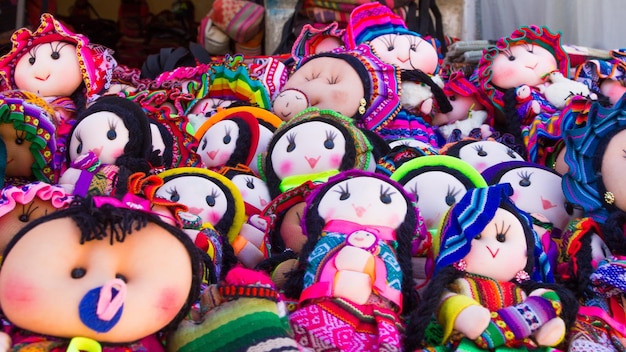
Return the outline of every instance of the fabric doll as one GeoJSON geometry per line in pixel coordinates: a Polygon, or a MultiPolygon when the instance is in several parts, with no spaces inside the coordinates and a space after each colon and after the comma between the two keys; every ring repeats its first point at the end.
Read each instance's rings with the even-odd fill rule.
{"type": "Polygon", "coordinates": [[[165,170],[157,175],[165,181],[155,192],[155,196],[187,206],[187,212],[179,214],[183,222],[182,227],[197,246],[214,258],[221,257],[223,263],[218,263],[224,276],[233,265],[236,260],[232,245],[239,234],[245,219],[245,206],[240,192],[232,181],[217,172],[197,167],[181,167],[165,170]]]}
{"type": "Polygon", "coordinates": [[[400,109],[399,69],[383,62],[371,52],[371,48],[366,45],[361,45],[349,50],[339,49],[306,57],[296,63],[287,81],[272,102],[272,111],[286,122],[308,107],[316,107],[322,110],[333,110],[354,120],[357,127],[364,128],[379,133],[383,127],[394,120],[400,109]]]}
{"type": "Polygon", "coordinates": [[[146,115],[149,119],[152,141],[152,151],[157,153],[162,160],[162,165],[164,169],[179,167],[194,167],[200,165],[200,159],[194,151],[197,147],[197,141],[194,136],[189,133],[182,127],[185,123],[186,118],[170,113],[170,109],[158,109],[144,108],[146,115]]]}
{"type": "MultiPolygon", "coordinates": [[[[579,82],[570,79],[570,66],[569,57],[561,45],[561,33],[552,33],[547,27],[525,26],[517,29],[509,36],[498,39],[495,45],[487,48],[480,59],[476,73],[476,79],[479,86],[491,100],[496,110],[495,129],[507,131],[520,138],[520,131],[535,129],[540,125],[542,130],[551,132],[543,136],[543,144],[560,138],[563,125],[568,126],[567,121],[563,123],[559,117],[564,106],[568,104],[573,96],[590,96],[588,87],[579,82]]],[[[533,139],[539,137],[532,132],[526,144],[533,143],[533,139]]],[[[528,160],[535,161],[535,154],[528,160]]]]}
{"type": "Polygon", "coordinates": [[[285,301],[268,276],[258,271],[236,267],[227,274],[223,282],[211,285],[204,290],[201,296],[202,317],[196,321],[183,321],[176,330],[167,337],[167,351],[205,352],[210,351],[258,351],[277,352],[300,351],[289,326],[285,301]]]}
{"type": "Polygon", "coordinates": [[[248,165],[253,161],[259,142],[260,131],[258,120],[250,112],[239,110],[233,112],[228,108],[224,108],[210,117],[201,125],[196,128],[195,138],[198,140],[198,147],[196,152],[200,157],[202,161],[202,165],[208,169],[217,170],[225,166],[234,167],[240,164],[248,165]]]}
{"type": "Polygon", "coordinates": [[[54,159],[55,168],[60,171],[65,153],[65,139],[78,112],[86,107],[86,103],[92,101],[109,88],[113,69],[117,64],[110,49],[90,42],[84,35],[74,33],[48,13],[43,13],[38,27],[34,32],[27,28],[18,29],[11,37],[11,50],[0,58],[0,90],[20,89],[32,92],[45,99],[54,109],[54,120],[57,127],[57,142],[59,149],[54,159]]]}
{"type": "Polygon", "coordinates": [[[308,56],[331,51],[340,47],[345,46],[344,38],[346,29],[340,28],[338,22],[333,22],[321,28],[317,28],[310,24],[305,24],[302,28],[291,49],[291,58],[296,61],[308,56]]]}
{"type": "Polygon", "coordinates": [[[452,106],[452,110],[446,113],[440,112],[435,113],[432,122],[445,141],[451,135],[453,130],[457,129],[461,131],[462,138],[469,136],[471,131],[475,129],[480,129],[480,133],[484,139],[488,137],[492,134],[492,125],[495,112],[492,104],[478,87],[472,82],[460,71],[455,71],[445,80],[443,91],[452,106]]]}
{"type": "Polygon", "coordinates": [[[440,154],[447,155],[459,158],[467,162],[480,172],[492,166],[503,162],[512,161],[524,161],[524,158],[512,147],[493,138],[489,138],[485,140],[469,138],[466,138],[459,141],[447,143],[440,150],[440,154]]]}
{"type": "Polygon", "coordinates": [[[127,99],[116,96],[103,96],[97,100],[79,116],[70,133],[69,148],[67,154],[67,168],[60,177],[59,184],[69,193],[82,196],[88,194],[114,194],[117,187],[123,187],[118,191],[124,195],[125,184],[129,175],[134,172],[140,171],[149,172],[153,166],[160,166],[160,160],[155,161],[151,158],[152,150],[152,142],[148,118],[139,105],[127,99]]]}
{"type": "Polygon", "coordinates": [[[248,165],[253,172],[257,175],[261,174],[258,163],[259,156],[266,152],[273,135],[283,122],[280,118],[268,110],[256,107],[248,106],[244,106],[240,107],[234,107],[230,108],[232,112],[238,111],[240,110],[247,111],[253,114],[257,120],[259,125],[259,140],[256,149],[253,154],[254,156],[252,160],[248,165]]]}
{"type": "Polygon", "coordinates": [[[497,350],[501,348],[525,349],[540,346],[557,346],[562,340],[577,308],[576,301],[570,292],[557,286],[541,282],[553,280],[551,269],[536,234],[532,228],[530,216],[516,207],[509,198],[512,192],[510,185],[501,184],[487,187],[470,189],[461,200],[451,207],[440,228],[441,245],[436,259],[434,275],[425,292],[418,308],[412,313],[407,331],[406,349],[411,351],[420,345],[441,345],[450,350],[497,350]],[[434,340],[433,335],[425,337],[426,329],[433,315],[441,325],[443,336],[441,342],[425,341],[424,337],[434,340]]]}
{"type": "Polygon", "coordinates": [[[595,59],[587,60],[575,68],[574,79],[587,85],[592,92],[598,95],[598,101],[604,105],[614,106],[626,91],[624,84],[626,69],[626,50],[622,49],[616,49],[609,52],[611,59],[595,59]]]}
{"type": "Polygon", "coordinates": [[[365,169],[372,164],[371,145],[361,130],[355,127],[353,120],[331,110],[323,110],[313,107],[303,111],[277,129],[269,144],[266,154],[259,157],[261,163],[262,177],[266,182],[270,191],[270,195],[273,199],[282,192],[299,185],[309,180],[316,182],[325,182],[330,176],[349,169],[365,169]]]}
{"type": "Polygon", "coordinates": [[[267,186],[264,181],[254,174],[251,169],[244,165],[239,165],[235,167],[224,167],[218,171],[232,181],[240,192],[244,202],[246,218],[239,234],[233,243],[233,247],[235,254],[243,265],[248,268],[253,268],[264,259],[268,257],[268,253],[265,238],[265,228],[266,224],[258,216],[271,200],[267,186]]]}
{"type": "Polygon", "coordinates": [[[192,126],[196,129],[209,117],[216,113],[218,107],[226,107],[242,105],[248,105],[270,110],[271,106],[270,96],[263,82],[252,76],[249,68],[240,54],[233,56],[226,56],[221,64],[214,64],[209,66],[208,71],[202,74],[199,80],[188,85],[189,93],[193,95],[195,99],[185,105],[183,114],[188,117],[192,126]]]}
{"type": "Polygon", "coordinates": [[[63,188],[40,181],[36,181],[23,185],[11,185],[3,187],[0,197],[0,240],[0,251],[3,252],[7,245],[16,233],[29,223],[43,216],[67,207],[73,199],[72,195],[67,194],[63,188]]]}
{"type": "Polygon", "coordinates": [[[451,107],[442,90],[443,80],[438,74],[442,57],[438,52],[437,44],[421,37],[418,33],[409,30],[401,17],[392,12],[389,7],[377,2],[370,2],[358,6],[351,13],[345,36],[348,49],[364,43],[372,47],[372,52],[384,62],[396,66],[401,69],[402,89],[401,103],[406,112],[398,117],[391,126],[387,126],[383,133],[394,133],[396,138],[412,137],[413,133],[412,129],[430,127],[433,114],[437,111],[445,113],[450,111],[451,107]]]}
{"type": "Polygon", "coordinates": [[[10,185],[17,185],[30,183],[34,181],[39,181],[50,183],[56,183],[55,170],[53,158],[57,148],[55,135],[56,127],[53,122],[53,111],[51,106],[32,92],[16,90],[0,92],[0,126],[1,152],[3,180],[3,184],[10,185]]]}
{"type": "Polygon", "coordinates": [[[327,183],[316,188],[307,198],[307,205],[302,222],[308,238],[300,256],[300,265],[285,285],[285,292],[288,297],[299,297],[299,306],[289,317],[296,341],[305,349],[335,349],[345,351],[378,350],[396,350],[401,348],[403,318],[415,305],[410,258],[411,239],[415,233],[419,214],[411,199],[401,186],[388,178],[374,173],[355,170],[350,170],[331,178],[327,183]],[[343,331],[333,335],[332,331],[343,331]]]}
{"type": "Polygon", "coordinates": [[[86,199],[76,199],[70,207],[47,215],[33,221],[17,233],[4,252],[0,276],[0,305],[9,324],[7,328],[14,349],[35,349],[49,351],[84,350],[121,351],[165,351],[159,336],[177,326],[199,294],[199,285],[208,263],[204,263],[190,239],[177,227],[165,223],[140,200],[124,202],[117,198],[106,196],[91,196],[86,199]]]}

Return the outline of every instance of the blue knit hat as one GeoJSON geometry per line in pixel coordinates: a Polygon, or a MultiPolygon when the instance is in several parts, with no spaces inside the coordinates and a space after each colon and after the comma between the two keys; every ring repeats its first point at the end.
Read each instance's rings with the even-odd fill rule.
{"type": "Polygon", "coordinates": [[[509,182],[486,187],[469,189],[460,201],[452,206],[443,222],[440,230],[441,244],[440,251],[436,259],[434,272],[436,273],[442,268],[453,264],[464,258],[469,252],[471,248],[471,241],[482,232],[487,225],[494,217],[497,210],[502,202],[519,214],[519,218],[525,228],[529,229],[533,236],[534,248],[533,252],[534,260],[534,271],[530,273],[532,280],[550,282],[554,281],[548,259],[542,248],[537,234],[532,227],[532,220],[529,214],[516,207],[509,197],[514,192],[509,182]]]}

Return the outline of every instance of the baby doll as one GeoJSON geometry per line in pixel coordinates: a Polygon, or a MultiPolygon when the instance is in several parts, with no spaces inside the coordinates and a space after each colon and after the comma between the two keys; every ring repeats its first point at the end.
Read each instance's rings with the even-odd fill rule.
{"type": "Polygon", "coordinates": [[[89,197],[85,199],[77,199],[71,206],[35,220],[18,232],[6,248],[0,270],[0,306],[9,324],[7,330],[15,349],[43,349],[51,351],[82,350],[85,343],[101,351],[165,351],[159,336],[177,326],[199,294],[199,285],[204,274],[200,253],[187,236],[177,227],[165,223],[140,202],[122,202],[118,199],[106,196],[89,197]]]}
{"type": "Polygon", "coordinates": [[[313,107],[303,111],[277,129],[271,140],[266,153],[260,156],[262,175],[268,186],[272,198],[289,189],[297,186],[307,181],[324,182],[331,176],[345,170],[354,169],[364,170],[373,165],[371,154],[372,147],[362,131],[354,126],[353,120],[331,110],[323,110],[313,107]]]}
{"type": "Polygon", "coordinates": [[[95,101],[89,108],[82,112],[71,130],[69,148],[67,154],[67,165],[68,169],[64,171],[59,180],[59,184],[69,193],[83,196],[87,194],[114,194],[116,187],[120,186],[122,195],[129,175],[138,171],[149,172],[152,166],[160,166],[160,161],[151,159],[152,149],[152,141],[148,119],[139,105],[127,99],[116,96],[103,96],[95,101]]]}
{"type": "Polygon", "coordinates": [[[16,90],[0,92],[0,138],[2,147],[3,167],[3,184],[16,185],[39,181],[50,183],[56,183],[55,170],[53,158],[57,148],[55,135],[56,128],[52,121],[54,113],[52,107],[35,94],[27,91],[16,90]]]}
{"type": "Polygon", "coordinates": [[[440,228],[441,247],[436,258],[435,273],[425,292],[418,308],[412,313],[407,331],[406,350],[413,350],[420,345],[442,344],[447,347],[464,349],[533,348],[540,346],[556,346],[561,342],[577,308],[576,302],[569,291],[541,282],[553,280],[551,270],[536,234],[532,228],[529,215],[516,207],[509,198],[512,192],[510,185],[501,184],[488,187],[470,189],[459,202],[452,206],[440,228]],[[433,314],[443,328],[443,340],[438,342],[424,341],[425,332],[433,314]]]}
{"type": "Polygon", "coordinates": [[[326,183],[315,189],[307,198],[307,206],[301,222],[308,238],[299,257],[300,264],[286,284],[285,292],[288,297],[299,298],[298,307],[289,317],[296,341],[305,349],[329,349],[347,351],[376,350],[392,350],[401,348],[401,334],[404,315],[412,310],[415,303],[410,260],[411,239],[416,231],[418,212],[411,199],[401,186],[385,176],[357,170],[350,170],[333,177],[326,183]],[[334,335],[333,331],[343,331],[334,335]],[[371,190],[366,193],[358,190],[371,190]]]}

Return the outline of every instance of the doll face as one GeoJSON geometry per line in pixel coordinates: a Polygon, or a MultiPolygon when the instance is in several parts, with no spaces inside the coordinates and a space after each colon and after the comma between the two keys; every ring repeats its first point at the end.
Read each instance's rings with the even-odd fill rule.
{"type": "Polygon", "coordinates": [[[492,66],[492,84],[502,89],[515,88],[524,84],[531,86],[537,86],[544,82],[546,75],[558,69],[556,59],[553,54],[546,49],[538,45],[524,43],[511,46],[509,50],[498,53],[494,59],[492,66]]]}
{"type": "Polygon", "coordinates": [[[457,93],[447,97],[452,107],[451,111],[447,113],[436,113],[431,124],[440,126],[457,121],[466,119],[470,110],[483,110],[484,108],[474,97],[462,96],[457,93]]]}
{"type": "Polygon", "coordinates": [[[35,46],[26,53],[17,61],[14,73],[15,83],[18,89],[34,92],[43,97],[60,96],[70,96],[79,87],[82,82],[81,70],[76,53],[76,46],[66,42],[54,41],[55,42],[46,43],[35,46]]]}
{"type": "Polygon", "coordinates": [[[35,197],[31,202],[24,204],[16,204],[14,209],[0,217],[0,253],[3,253],[6,247],[15,234],[29,223],[43,216],[56,211],[57,209],[48,201],[35,197]]]}
{"type": "Polygon", "coordinates": [[[531,214],[537,213],[545,216],[557,229],[564,230],[570,218],[565,206],[566,200],[561,187],[561,176],[539,167],[529,167],[514,168],[502,175],[498,183],[510,183],[514,191],[513,195],[510,197],[517,207],[531,214]]]}
{"type": "Polygon", "coordinates": [[[337,111],[346,116],[354,116],[358,110],[360,101],[365,95],[363,84],[357,72],[349,63],[342,59],[329,57],[319,57],[310,60],[293,73],[283,87],[281,93],[277,95],[272,105],[274,113],[286,122],[305,108],[310,106],[337,111]],[[282,93],[286,90],[290,90],[287,95],[282,93]]]}
{"type": "Polygon", "coordinates": [[[156,195],[159,197],[183,204],[188,207],[188,211],[200,217],[203,223],[209,222],[214,225],[218,223],[224,216],[228,208],[228,201],[226,196],[219,186],[212,181],[200,176],[182,176],[171,179],[166,182],[157,190],[156,195]]]}
{"type": "Polygon", "coordinates": [[[253,172],[258,175],[260,174],[258,166],[258,156],[266,152],[270,142],[274,134],[274,131],[260,123],[259,126],[259,140],[254,156],[251,161],[249,165],[248,165],[253,172]]]}
{"type": "Polygon", "coordinates": [[[622,82],[614,80],[608,79],[604,79],[600,84],[600,90],[603,95],[607,96],[611,105],[615,105],[622,96],[626,92],[626,88],[622,82]]]}
{"type": "Polygon", "coordinates": [[[5,258],[0,273],[0,303],[5,314],[16,326],[41,334],[69,338],[76,336],[83,336],[103,342],[131,342],[154,333],[166,326],[180,311],[187,299],[191,288],[192,272],[190,257],[184,245],[168,231],[153,223],[125,237],[124,242],[114,242],[93,240],[80,244],[81,231],[70,218],[62,218],[46,222],[34,228],[18,241],[5,258]]]}
{"type": "Polygon", "coordinates": [[[90,115],[81,120],[75,128],[70,141],[70,159],[75,161],[78,156],[91,152],[95,153],[99,158],[102,164],[115,164],[117,158],[124,153],[124,148],[129,140],[129,133],[122,119],[114,113],[107,111],[101,111],[90,115]]]}
{"type": "Polygon", "coordinates": [[[483,141],[477,141],[463,146],[459,151],[459,158],[467,162],[480,172],[491,166],[507,161],[523,161],[523,158],[515,151],[503,144],[496,141],[487,140],[483,141]]]}
{"type": "Polygon", "coordinates": [[[204,165],[208,168],[214,168],[226,165],[231,156],[235,151],[237,139],[239,138],[239,127],[233,120],[222,120],[209,128],[200,140],[197,152],[200,156],[204,165]]]}
{"type": "Polygon", "coordinates": [[[425,73],[430,74],[434,74],[438,66],[438,55],[435,48],[428,42],[416,35],[406,34],[385,34],[375,38],[370,41],[370,45],[376,54],[383,62],[394,65],[402,69],[410,70],[419,69],[425,73]]]}
{"type": "Polygon", "coordinates": [[[268,187],[262,179],[251,175],[243,174],[239,174],[231,178],[231,180],[239,190],[245,202],[255,207],[256,209],[263,210],[265,207],[271,200],[268,187]]]}
{"type": "Polygon", "coordinates": [[[0,137],[5,144],[7,155],[7,161],[5,175],[11,177],[32,176],[32,167],[35,161],[34,157],[30,149],[32,142],[25,140],[26,134],[24,131],[19,131],[14,128],[12,123],[0,123],[0,137]]]}
{"type": "Polygon", "coordinates": [[[402,223],[408,211],[407,203],[404,197],[393,185],[378,178],[364,176],[356,177],[339,182],[328,189],[320,200],[318,208],[319,215],[327,222],[331,220],[345,220],[365,225],[373,225],[390,227],[395,229],[402,223]]]}
{"type": "Polygon", "coordinates": [[[218,108],[226,108],[230,106],[234,102],[231,100],[216,98],[206,98],[198,101],[194,106],[188,115],[190,117],[194,117],[199,118],[203,121],[214,115],[217,112],[218,108]]]}
{"type": "Polygon", "coordinates": [[[294,253],[299,254],[307,240],[307,238],[302,229],[301,222],[303,213],[306,206],[306,202],[301,202],[295,204],[285,212],[280,228],[280,233],[286,248],[293,249],[294,253]]]}
{"type": "MultiPolygon", "coordinates": [[[[602,157],[602,161],[601,172],[602,180],[607,191],[613,193],[615,198],[615,202],[613,205],[622,210],[626,210],[626,185],[623,181],[623,171],[626,166],[626,129],[619,132],[610,140],[602,157]]],[[[605,195],[599,195],[602,197],[605,195]]]]}
{"type": "Polygon", "coordinates": [[[464,196],[467,191],[466,186],[456,177],[452,174],[444,171],[427,171],[421,173],[410,179],[404,182],[404,189],[409,193],[413,194],[417,202],[417,207],[420,211],[429,230],[435,230],[439,225],[442,218],[449,208],[464,196]]]}
{"type": "Polygon", "coordinates": [[[508,281],[514,278],[519,271],[524,269],[527,263],[527,246],[523,227],[519,220],[513,214],[506,210],[499,208],[496,212],[493,219],[489,222],[482,232],[471,241],[471,248],[468,254],[464,258],[467,264],[466,272],[486,276],[501,281],[508,281]]]}
{"type": "Polygon", "coordinates": [[[274,171],[280,179],[294,175],[314,174],[326,171],[339,169],[346,150],[346,141],[340,130],[333,125],[320,121],[309,121],[295,126],[285,133],[277,140],[270,156],[274,171]]]}

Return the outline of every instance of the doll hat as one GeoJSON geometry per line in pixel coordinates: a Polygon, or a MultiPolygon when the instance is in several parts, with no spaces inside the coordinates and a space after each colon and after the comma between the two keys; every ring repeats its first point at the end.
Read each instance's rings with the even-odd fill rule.
{"type": "Polygon", "coordinates": [[[369,2],[356,7],[351,13],[345,35],[345,39],[347,47],[354,47],[362,43],[367,42],[383,34],[408,34],[420,36],[418,33],[410,31],[401,17],[392,12],[390,8],[378,2],[369,2]]]}
{"type": "Polygon", "coordinates": [[[397,67],[385,63],[375,56],[368,45],[362,44],[350,50],[339,48],[331,52],[322,53],[303,58],[294,69],[298,68],[316,57],[330,57],[344,60],[350,64],[357,72],[362,81],[365,93],[366,109],[364,114],[358,112],[354,118],[358,127],[362,127],[378,133],[384,126],[393,121],[401,108],[400,97],[401,86],[400,81],[400,72],[397,67]]]}
{"type": "Polygon", "coordinates": [[[54,41],[61,41],[70,43],[76,46],[76,53],[86,88],[88,97],[92,98],[108,88],[110,84],[113,70],[117,64],[112,54],[112,50],[101,45],[91,44],[86,36],[74,33],[48,13],[44,13],[41,17],[41,23],[34,33],[27,28],[18,29],[11,37],[12,48],[9,53],[0,58],[0,77],[4,79],[9,89],[16,89],[14,78],[14,69],[18,60],[32,48],[37,45],[54,41]]]}
{"type": "Polygon", "coordinates": [[[333,22],[322,28],[316,28],[311,24],[305,24],[302,29],[299,35],[296,39],[291,50],[291,55],[294,60],[298,60],[304,57],[314,55],[316,46],[322,40],[328,38],[335,38],[343,43],[345,30],[339,28],[339,24],[337,22],[333,22]]]}
{"type": "Polygon", "coordinates": [[[14,90],[0,93],[0,123],[11,123],[17,131],[23,131],[26,140],[32,143],[30,149],[35,160],[32,166],[32,171],[37,180],[51,183],[55,182],[53,162],[53,157],[56,151],[57,147],[55,135],[56,131],[56,127],[53,123],[53,119],[54,113],[50,105],[33,93],[25,91],[14,90]]]}
{"type": "Polygon", "coordinates": [[[510,46],[525,43],[529,43],[540,46],[547,50],[555,56],[557,64],[558,71],[562,73],[564,77],[569,77],[570,62],[567,54],[561,44],[561,32],[552,33],[547,27],[531,25],[518,28],[508,37],[503,37],[497,40],[496,44],[485,49],[479,61],[478,66],[475,72],[477,81],[479,86],[487,95],[497,109],[503,111],[504,107],[504,103],[503,99],[504,93],[491,84],[492,74],[491,67],[495,58],[498,54],[507,51],[510,46]]]}
{"type": "Polygon", "coordinates": [[[586,216],[591,216],[597,223],[604,223],[609,215],[608,205],[604,200],[604,186],[599,172],[604,151],[612,136],[626,128],[626,98],[622,97],[612,108],[606,108],[597,103],[593,103],[590,109],[585,126],[564,131],[565,147],[565,161],[570,170],[563,177],[562,189],[567,200],[582,207],[586,216]]]}
{"type": "Polygon", "coordinates": [[[478,86],[467,78],[462,71],[456,71],[451,73],[444,85],[443,90],[446,96],[450,96],[456,94],[466,97],[472,97],[478,101],[484,108],[487,112],[488,117],[487,122],[491,124],[495,113],[493,105],[486,95],[478,88],[478,86]]]}
{"type": "Polygon", "coordinates": [[[502,201],[503,201],[520,215],[521,221],[525,222],[524,226],[530,229],[533,235],[535,246],[533,252],[535,261],[534,268],[531,278],[538,281],[553,281],[550,265],[546,255],[541,247],[541,243],[536,232],[532,228],[532,221],[530,215],[516,207],[509,197],[513,192],[511,185],[507,183],[485,187],[469,189],[462,199],[451,207],[444,219],[439,233],[441,246],[435,262],[435,273],[442,268],[453,264],[464,258],[469,253],[471,246],[471,242],[486,226],[493,218],[502,201]]]}

